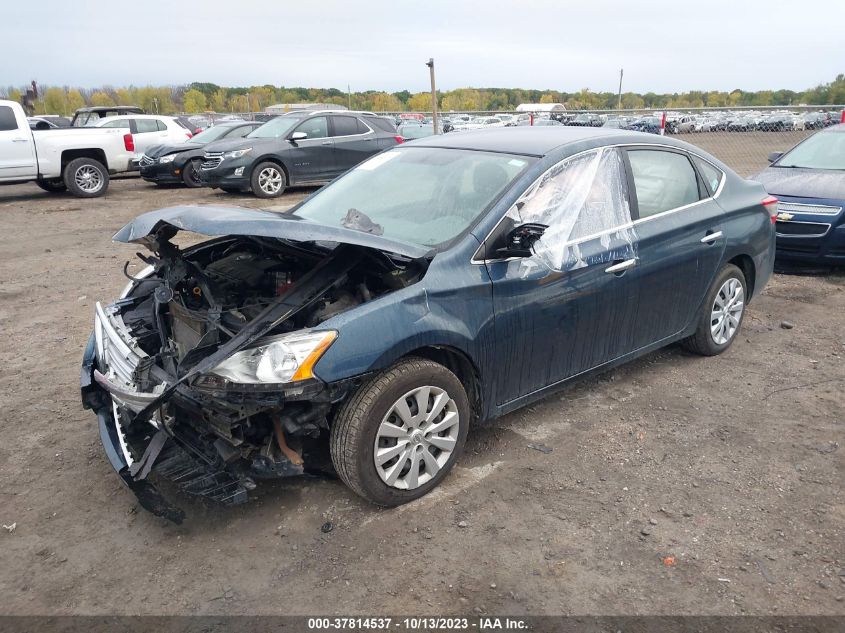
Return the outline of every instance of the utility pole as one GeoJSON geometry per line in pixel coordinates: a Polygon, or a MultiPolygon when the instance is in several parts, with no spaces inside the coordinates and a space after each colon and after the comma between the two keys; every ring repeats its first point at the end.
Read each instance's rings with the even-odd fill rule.
{"type": "Polygon", "coordinates": [[[351,97],[351,89],[349,83],[347,86],[348,106],[348,110],[352,110],[351,97]]]}
{"type": "Polygon", "coordinates": [[[618,92],[618,96],[617,109],[621,110],[622,106],[622,84],[624,69],[620,69],[619,87],[618,92]]]}
{"type": "Polygon", "coordinates": [[[432,97],[433,127],[433,133],[438,135],[438,122],[437,101],[435,81],[434,61],[431,57],[426,64],[430,70],[431,92],[432,97]]]}

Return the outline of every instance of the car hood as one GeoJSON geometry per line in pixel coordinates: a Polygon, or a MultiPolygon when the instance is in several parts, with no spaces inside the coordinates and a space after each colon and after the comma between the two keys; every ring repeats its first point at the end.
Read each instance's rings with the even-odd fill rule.
{"type": "Polygon", "coordinates": [[[201,143],[185,142],[187,143],[170,144],[156,145],[149,148],[144,152],[149,158],[158,158],[165,155],[200,149],[206,145],[201,143]]]}
{"type": "Polygon", "coordinates": [[[203,148],[208,152],[225,152],[250,147],[259,147],[269,145],[277,146],[285,141],[280,138],[240,138],[236,139],[225,139],[209,143],[203,148]]]}
{"type": "Polygon", "coordinates": [[[845,200],[845,172],[840,171],[784,167],[768,167],[752,178],[762,184],[769,194],[796,197],[845,200]]]}
{"type": "Polygon", "coordinates": [[[343,227],[318,224],[293,215],[236,207],[214,206],[179,206],[161,209],[140,215],[120,229],[112,238],[116,241],[130,243],[148,243],[148,238],[166,226],[178,231],[182,230],[209,236],[241,235],[283,239],[298,242],[329,242],[355,245],[392,253],[414,259],[429,257],[435,253],[433,249],[343,227]]]}

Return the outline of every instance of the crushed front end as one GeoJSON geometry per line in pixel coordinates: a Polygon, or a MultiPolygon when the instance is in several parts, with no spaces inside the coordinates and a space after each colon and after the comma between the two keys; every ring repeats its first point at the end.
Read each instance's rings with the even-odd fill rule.
{"type": "Polygon", "coordinates": [[[416,260],[390,257],[374,249],[348,244],[304,244],[259,236],[226,236],[182,251],[170,241],[178,230],[164,222],[140,241],[152,251],[154,256],[141,256],[150,267],[131,281],[118,301],[106,306],[97,303],[93,333],[84,354],[81,379],[83,405],[97,413],[101,440],[109,461],[145,509],[179,524],[185,513],[165,499],[150,481],[150,474],[170,480],[186,492],[226,504],[244,503],[259,479],[286,477],[331,469],[324,443],[332,409],[360,384],[364,375],[327,385],[311,370],[339,333],[320,326],[331,317],[419,279],[422,269],[416,260]]]}

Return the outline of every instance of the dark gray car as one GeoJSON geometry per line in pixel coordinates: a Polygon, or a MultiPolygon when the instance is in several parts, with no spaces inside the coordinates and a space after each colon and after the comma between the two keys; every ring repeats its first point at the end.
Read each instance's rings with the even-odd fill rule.
{"type": "Polygon", "coordinates": [[[294,112],[271,120],[252,132],[243,139],[211,143],[206,148],[199,176],[204,185],[230,192],[251,191],[260,198],[272,198],[280,196],[288,186],[324,184],[371,156],[403,141],[389,121],[375,115],[355,112],[318,111],[314,112],[294,112]]]}

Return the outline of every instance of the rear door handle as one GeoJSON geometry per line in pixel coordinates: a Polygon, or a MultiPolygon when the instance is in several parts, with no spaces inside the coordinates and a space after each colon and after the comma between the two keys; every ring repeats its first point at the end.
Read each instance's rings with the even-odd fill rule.
{"type": "Polygon", "coordinates": [[[15,142],[26,142],[29,140],[25,138],[13,138],[12,141],[15,142]]]}
{"type": "Polygon", "coordinates": [[[605,269],[605,272],[611,274],[617,274],[624,273],[628,269],[636,265],[637,261],[635,257],[615,264],[605,269]]]}
{"type": "Polygon", "coordinates": [[[723,233],[722,231],[717,231],[715,232],[709,233],[699,241],[705,244],[710,244],[722,237],[723,233]]]}
{"type": "Polygon", "coordinates": [[[331,145],[332,143],[332,141],[324,141],[320,144],[325,145],[331,145]]]}

